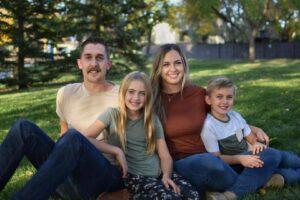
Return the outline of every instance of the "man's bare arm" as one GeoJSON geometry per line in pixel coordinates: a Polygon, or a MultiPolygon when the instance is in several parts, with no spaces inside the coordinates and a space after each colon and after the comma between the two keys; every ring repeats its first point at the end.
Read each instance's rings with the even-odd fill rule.
{"type": "Polygon", "coordinates": [[[62,136],[68,129],[68,124],[64,121],[60,120],[60,136],[62,136]]]}

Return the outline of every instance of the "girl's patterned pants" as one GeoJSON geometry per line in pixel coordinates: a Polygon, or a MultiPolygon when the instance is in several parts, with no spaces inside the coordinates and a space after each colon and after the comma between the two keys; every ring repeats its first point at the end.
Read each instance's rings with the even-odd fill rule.
{"type": "Polygon", "coordinates": [[[129,190],[130,194],[130,199],[135,200],[173,200],[182,200],[180,199],[189,200],[199,200],[199,194],[197,190],[186,180],[181,176],[177,174],[173,173],[171,178],[177,185],[180,188],[181,194],[179,195],[173,192],[172,189],[169,189],[164,186],[160,178],[162,177],[157,178],[139,175],[128,174],[125,183],[125,187],[129,190]]]}

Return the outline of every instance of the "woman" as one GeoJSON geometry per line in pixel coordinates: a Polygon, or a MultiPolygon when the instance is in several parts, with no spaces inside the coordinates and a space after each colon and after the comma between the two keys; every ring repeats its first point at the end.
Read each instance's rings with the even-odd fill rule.
{"type": "MultiPolygon", "coordinates": [[[[208,189],[213,190],[224,191],[230,188],[231,194],[224,193],[226,199],[234,199],[247,193],[264,185],[276,169],[279,163],[279,159],[273,159],[278,157],[277,152],[271,149],[261,155],[261,159],[264,163],[263,167],[268,172],[259,177],[253,176],[252,171],[256,169],[244,170],[240,175],[220,159],[206,152],[202,141],[200,135],[206,115],[209,109],[204,100],[205,94],[205,89],[191,84],[188,77],[189,72],[186,59],[178,45],[174,44],[166,44],[161,46],[154,61],[151,74],[151,78],[154,95],[154,107],[162,122],[165,134],[166,141],[174,161],[174,167],[175,171],[188,179],[201,192],[208,189]]],[[[252,131],[257,135],[258,139],[262,140],[268,143],[269,139],[260,128],[252,127],[252,131]]]]}

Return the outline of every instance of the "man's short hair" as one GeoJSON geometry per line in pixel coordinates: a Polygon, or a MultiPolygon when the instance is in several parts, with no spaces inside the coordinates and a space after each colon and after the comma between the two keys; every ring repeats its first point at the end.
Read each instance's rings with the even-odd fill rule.
{"type": "Polygon", "coordinates": [[[108,46],[105,40],[101,38],[95,37],[88,37],[86,40],[81,43],[79,47],[80,49],[80,57],[81,57],[85,47],[88,44],[100,44],[104,46],[105,52],[108,60],[109,56],[109,51],[108,46]]]}

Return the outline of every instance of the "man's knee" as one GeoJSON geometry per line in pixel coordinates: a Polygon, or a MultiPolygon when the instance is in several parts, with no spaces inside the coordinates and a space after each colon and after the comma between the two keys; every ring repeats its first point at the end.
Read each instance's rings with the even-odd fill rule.
{"type": "Polygon", "coordinates": [[[25,138],[30,134],[34,133],[36,132],[32,131],[36,125],[30,121],[25,119],[20,119],[15,122],[14,123],[10,130],[10,132],[14,134],[14,135],[16,134],[23,135],[21,136],[25,138]]]}
{"type": "Polygon", "coordinates": [[[58,143],[69,143],[71,144],[80,142],[86,138],[80,133],[80,132],[75,129],[70,129],[59,139],[58,143]]]}
{"type": "Polygon", "coordinates": [[[33,123],[30,121],[26,119],[20,119],[16,121],[15,121],[12,127],[13,128],[20,128],[29,127],[33,126],[33,123]]]}

